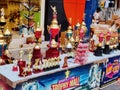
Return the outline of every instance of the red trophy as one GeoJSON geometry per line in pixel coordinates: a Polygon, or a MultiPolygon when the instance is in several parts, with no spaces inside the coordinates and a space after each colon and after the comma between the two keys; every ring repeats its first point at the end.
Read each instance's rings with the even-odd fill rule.
{"type": "Polygon", "coordinates": [[[33,49],[32,63],[32,65],[35,64],[35,59],[37,59],[41,60],[42,58],[42,57],[39,41],[40,43],[39,39],[41,38],[42,32],[42,31],[39,27],[38,25],[37,28],[35,32],[34,33],[36,40],[36,44],[34,48],[33,49]]]}
{"type": "MultiPolygon", "coordinates": [[[[54,8],[52,5],[51,7],[53,11],[53,19],[50,26],[48,26],[48,31],[50,35],[50,42],[48,46],[49,48],[46,52],[46,58],[48,59],[49,58],[58,57],[59,55],[58,46],[59,48],[59,42],[58,44],[55,40],[55,38],[58,33],[58,38],[59,38],[60,25],[59,27],[57,19],[57,13],[55,5],[54,8]]],[[[59,41],[60,40],[58,40],[58,41],[59,41]]]]}
{"type": "Polygon", "coordinates": [[[102,48],[102,43],[104,39],[104,33],[101,32],[98,36],[99,38],[99,43],[95,51],[94,50],[94,55],[97,56],[102,56],[103,51],[102,48]]]}
{"type": "Polygon", "coordinates": [[[104,54],[109,54],[110,52],[110,44],[111,32],[108,31],[106,35],[105,40],[106,44],[105,42],[105,47],[103,51],[104,54]]]}

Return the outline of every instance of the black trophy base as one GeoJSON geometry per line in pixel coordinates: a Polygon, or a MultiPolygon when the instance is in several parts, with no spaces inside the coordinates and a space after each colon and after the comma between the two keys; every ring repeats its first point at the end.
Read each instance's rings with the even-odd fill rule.
{"type": "Polygon", "coordinates": [[[94,55],[97,56],[102,56],[103,51],[101,47],[98,46],[96,50],[94,51],[94,55]]]}
{"type": "Polygon", "coordinates": [[[120,50],[120,42],[118,45],[118,50],[120,50]]]}
{"type": "Polygon", "coordinates": [[[60,68],[60,65],[55,65],[57,66],[46,68],[44,68],[44,71],[49,71],[55,69],[60,68]]]}
{"type": "Polygon", "coordinates": [[[109,45],[105,45],[105,49],[104,47],[103,52],[105,54],[110,54],[110,50],[111,51],[109,47],[109,45]]]}

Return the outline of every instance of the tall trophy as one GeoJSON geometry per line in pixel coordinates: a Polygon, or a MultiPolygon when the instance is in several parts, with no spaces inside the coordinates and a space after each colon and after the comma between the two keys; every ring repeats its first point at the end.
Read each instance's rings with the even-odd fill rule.
{"type": "Polygon", "coordinates": [[[42,33],[42,31],[39,26],[38,24],[37,27],[37,28],[35,32],[34,33],[36,39],[36,43],[34,48],[33,49],[32,63],[32,65],[35,64],[36,61],[34,60],[38,59],[42,61],[42,56],[40,46],[40,42],[42,41],[39,41],[41,37],[42,33]]]}
{"type": "Polygon", "coordinates": [[[69,24],[68,28],[66,32],[66,39],[67,37],[66,42],[66,46],[67,52],[71,52],[74,46],[74,41],[73,34],[73,30],[71,24],[72,20],[73,19],[69,18],[69,24]]]}
{"type": "Polygon", "coordinates": [[[110,45],[111,33],[109,31],[106,33],[105,40],[105,46],[103,50],[103,53],[106,54],[110,54],[110,45]]]}
{"type": "MultiPolygon", "coordinates": [[[[49,58],[58,57],[59,55],[58,46],[59,48],[59,43],[55,41],[56,36],[58,33],[58,37],[59,38],[59,33],[60,29],[60,27],[62,26],[58,25],[57,16],[57,11],[55,6],[51,6],[51,7],[53,11],[53,18],[50,26],[47,26],[49,34],[50,34],[50,41],[48,47],[49,48],[46,52],[46,58],[48,59],[49,58]]],[[[58,39],[58,41],[60,40],[58,39]]]]}

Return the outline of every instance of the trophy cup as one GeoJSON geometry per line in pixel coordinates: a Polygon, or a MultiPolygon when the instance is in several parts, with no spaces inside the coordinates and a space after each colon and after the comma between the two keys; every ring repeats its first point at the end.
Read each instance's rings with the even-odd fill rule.
{"type": "MultiPolygon", "coordinates": [[[[48,46],[49,48],[46,52],[46,58],[48,59],[49,58],[58,57],[59,55],[58,46],[59,48],[59,42],[58,44],[55,40],[55,38],[58,33],[58,38],[59,38],[60,25],[58,25],[57,17],[57,13],[56,8],[55,6],[51,6],[51,7],[53,11],[53,19],[50,26],[46,26],[48,27],[48,31],[50,35],[50,42],[48,46]]],[[[58,40],[58,41],[59,41],[60,40],[58,40]]]]}
{"type": "Polygon", "coordinates": [[[30,48],[28,51],[28,58],[27,71],[27,75],[31,75],[32,74],[31,67],[32,64],[31,63],[32,54],[32,50],[30,48]]]}
{"type": "Polygon", "coordinates": [[[40,37],[41,39],[42,31],[39,27],[38,25],[37,28],[37,29],[34,33],[36,39],[36,43],[34,48],[33,49],[32,63],[32,65],[35,64],[35,59],[37,59],[42,60],[42,56],[39,42],[40,37]]]}
{"type": "Polygon", "coordinates": [[[99,43],[95,51],[94,50],[94,55],[97,56],[102,56],[103,51],[102,48],[102,44],[104,37],[104,35],[101,31],[101,34],[100,32],[98,36],[99,38],[99,43]]]}
{"type": "Polygon", "coordinates": [[[79,36],[80,26],[81,26],[79,22],[75,25],[75,30],[73,31],[75,31],[74,35],[75,41],[75,47],[76,49],[79,43],[79,36]]]}
{"type": "Polygon", "coordinates": [[[22,59],[24,52],[22,49],[23,45],[20,45],[20,51],[19,52],[20,58],[18,62],[19,70],[19,76],[22,77],[27,76],[26,72],[25,71],[26,63],[27,62],[22,59]]]}
{"type": "MultiPolygon", "coordinates": [[[[75,43],[75,41],[73,37],[73,30],[71,25],[72,21],[71,17],[70,19],[69,17],[69,24],[68,28],[66,32],[66,39],[67,37],[66,41],[66,45],[67,53],[70,54],[72,51],[74,47],[75,43]]],[[[68,58],[69,56],[69,58],[73,57],[69,55],[68,58]]]]}
{"type": "Polygon", "coordinates": [[[104,55],[105,54],[109,54],[110,52],[110,43],[111,33],[108,31],[106,34],[105,41],[105,43],[106,41],[105,46],[103,50],[104,55]]]}

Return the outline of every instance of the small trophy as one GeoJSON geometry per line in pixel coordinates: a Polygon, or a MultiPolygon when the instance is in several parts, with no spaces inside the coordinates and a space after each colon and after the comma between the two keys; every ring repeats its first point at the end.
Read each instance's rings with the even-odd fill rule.
{"type": "Polygon", "coordinates": [[[104,35],[101,31],[101,34],[100,32],[98,36],[99,38],[99,43],[95,51],[94,50],[94,55],[97,56],[102,56],[103,51],[102,48],[102,44],[104,37],[104,35]]]}
{"type": "Polygon", "coordinates": [[[35,63],[33,66],[33,73],[39,73],[40,72],[39,65],[39,59],[37,59],[36,58],[35,63]]]}
{"type": "Polygon", "coordinates": [[[32,74],[31,67],[31,62],[28,62],[27,71],[27,75],[31,75],[32,74]]]}
{"type": "Polygon", "coordinates": [[[103,50],[104,55],[105,54],[109,54],[110,52],[110,45],[111,33],[109,31],[106,33],[105,42],[105,48],[103,50]]]}
{"type": "Polygon", "coordinates": [[[20,58],[18,62],[19,70],[19,76],[23,77],[26,76],[27,76],[27,75],[24,69],[25,69],[26,65],[26,61],[25,61],[22,59],[24,52],[22,49],[23,45],[20,45],[20,49],[19,54],[20,58]],[[25,73],[25,74],[24,75],[24,73],[25,73]]]}
{"type": "Polygon", "coordinates": [[[68,66],[67,60],[68,60],[66,56],[64,59],[64,63],[62,67],[63,68],[69,67],[68,66]]]}
{"type": "Polygon", "coordinates": [[[13,66],[12,71],[18,71],[17,60],[14,60],[13,62],[13,66]]]}

